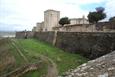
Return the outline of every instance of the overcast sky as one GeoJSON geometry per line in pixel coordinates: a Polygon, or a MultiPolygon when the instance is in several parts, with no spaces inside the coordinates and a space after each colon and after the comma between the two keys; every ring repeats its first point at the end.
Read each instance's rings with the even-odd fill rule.
{"type": "Polygon", "coordinates": [[[37,21],[38,22],[42,22],[43,20],[44,15],[44,11],[48,9],[52,9],[60,11],[61,15],[61,17],[68,16],[66,17],[73,18],[78,18],[83,16],[84,14],[86,18],[89,11],[95,11],[95,7],[101,6],[105,8],[105,12],[107,13],[107,19],[109,19],[109,17],[114,16],[115,16],[115,0],[0,0],[0,31],[18,31],[22,30],[20,31],[27,29],[27,30],[31,30],[34,25],[35,27],[37,21]]]}

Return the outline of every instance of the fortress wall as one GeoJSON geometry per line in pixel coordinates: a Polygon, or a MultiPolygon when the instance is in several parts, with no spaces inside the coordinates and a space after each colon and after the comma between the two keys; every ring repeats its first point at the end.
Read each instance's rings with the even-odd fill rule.
{"type": "MultiPolygon", "coordinates": [[[[20,31],[22,32],[16,32],[16,38],[25,38],[25,31],[20,31]]],[[[26,32],[27,38],[33,38],[34,32],[28,31],[26,32]]]]}
{"type": "Polygon", "coordinates": [[[34,38],[47,42],[53,44],[54,34],[56,32],[35,32],[34,34],[34,38]]]}
{"type": "MultiPolygon", "coordinates": [[[[57,47],[62,49],[67,52],[74,53],[79,53],[86,57],[90,59],[94,59],[103,55],[109,53],[114,50],[115,50],[115,32],[57,32],[57,35],[56,33],[52,31],[53,32],[35,32],[34,35],[35,36],[31,35],[31,32],[27,33],[31,36],[28,37],[32,37],[33,36],[34,38],[50,43],[56,46],[57,47]],[[55,43],[54,41],[55,39],[55,43]]],[[[16,34],[16,38],[24,38],[24,32],[17,32],[16,34]]]]}
{"type": "Polygon", "coordinates": [[[56,46],[57,47],[63,49],[65,51],[73,53],[79,53],[86,57],[90,59],[93,59],[108,53],[114,50],[115,50],[115,33],[111,33],[107,32],[109,33],[95,32],[58,32],[57,35],[56,46]]]}

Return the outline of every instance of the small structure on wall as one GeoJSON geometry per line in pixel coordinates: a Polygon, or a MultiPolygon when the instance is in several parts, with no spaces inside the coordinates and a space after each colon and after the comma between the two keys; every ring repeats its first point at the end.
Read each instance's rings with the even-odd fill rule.
{"type": "Polygon", "coordinates": [[[34,32],[38,31],[35,25],[32,30],[34,32]]]}
{"type": "Polygon", "coordinates": [[[70,24],[68,25],[56,27],[52,28],[57,31],[70,32],[93,32],[95,29],[95,25],[91,24],[76,24],[72,25],[70,24]]]}
{"type": "Polygon", "coordinates": [[[90,25],[88,19],[85,18],[84,16],[82,18],[71,18],[71,19],[69,19],[70,20],[70,24],[66,24],[64,26],[61,26],[61,25],[60,26],[53,27],[54,30],[56,30],[56,31],[64,31],[64,32],[92,32],[92,28],[95,28],[94,25],[91,24],[90,25]],[[93,26],[93,27],[92,27],[93,26]]]}
{"type": "Polygon", "coordinates": [[[70,19],[70,23],[71,25],[80,24],[89,24],[89,22],[85,17],[84,15],[82,18],[72,18],[70,19]]]}

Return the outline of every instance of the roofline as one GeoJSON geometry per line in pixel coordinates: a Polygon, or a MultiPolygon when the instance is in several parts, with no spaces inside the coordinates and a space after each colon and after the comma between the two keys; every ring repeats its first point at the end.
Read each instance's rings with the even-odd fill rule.
{"type": "Polygon", "coordinates": [[[56,12],[61,12],[56,10],[50,9],[47,10],[43,12],[53,11],[56,12]]]}
{"type": "MultiPolygon", "coordinates": [[[[79,20],[84,19],[82,18],[70,18],[70,20],[79,20]]],[[[85,18],[84,18],[85,20],[89,20],[85,18]]]]}
{"type": "Polygon", "coordinates": [[[65,26],[57,26],[52,28],[58,28],[67,27],[78,26],[82,26],[87,25],[85,26],[89,25],[93,25],[91,24],[75,24],[73,25],[69,24],[65,26]]]}

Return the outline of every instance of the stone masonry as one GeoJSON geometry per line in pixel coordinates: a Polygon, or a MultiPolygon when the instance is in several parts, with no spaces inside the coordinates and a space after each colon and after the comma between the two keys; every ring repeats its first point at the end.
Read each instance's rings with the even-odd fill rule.
{"type": "Polygon", "coordinates": [[[47,10],[44,12],[44,26],[43,31],[53,31],[53,29],[52,28],[58,25],[59,25],[58,22],[60,18],[60,11],[50,10],[51,9],[47,10]]]}
{"type": "Polygon", "coordinates": [[[94,60],[92,60],[87,63],[83,64],[77,68],[76,69],[72,69],[67,72],[64,73],[63,76],[58,76],[61,77],[115,77],[115,51],[114,51],[111,53],[101,57],[94,60]]]}

